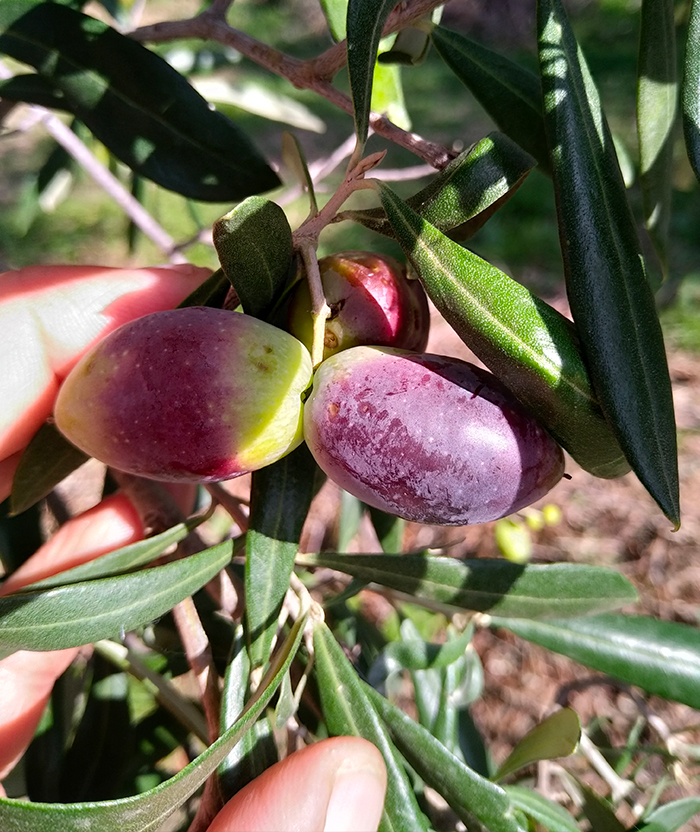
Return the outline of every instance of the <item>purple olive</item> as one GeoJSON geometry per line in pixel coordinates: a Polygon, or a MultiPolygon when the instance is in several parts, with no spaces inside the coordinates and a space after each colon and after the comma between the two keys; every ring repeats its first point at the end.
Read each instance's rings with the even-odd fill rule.
{"type": "Polygon", "coordinates": [[[508,515],[541,498],[560,480],[564,470],[564,456],[559,446],[491,373],[454,358],[375,347],[354,347],[323,362],[315,373],[313,391],[304,408],[304,436],[319,466],[341,487],[372,506],[415,522],[448,525],[481,523],[508,515]]]}
{"type": "Polygon", "coordinates": [[[166,481],[211,481],[228,479],[270,464],[294,449],[302,440],[302,395],[311,381],[311,359],[305,347],[288,333],[250,316],[220,309],[194,307],[151,313],[120,327],[94,346],[73,369],[61,387],[55,408],[56,425],[75,446],[118,470],[166,481]]]}
{"type": "MultiPolygon", "coordinates": [[[[395,347],[419,351],[425,348],[429,334],[430,316],[426,295],[420,282],[407,278],[406,267],[390,256],[358,251],[347,251],[322,258],[319,262],[320,275],[326,300],[332,312],[326,323],[323,359],[351,347],[361,345],[374,345],[395,347]]],[[[310,349],[312,337],[311,301],[307,281],[302,279],[296,287],[289,306],[289,330],[310,349]]]]}

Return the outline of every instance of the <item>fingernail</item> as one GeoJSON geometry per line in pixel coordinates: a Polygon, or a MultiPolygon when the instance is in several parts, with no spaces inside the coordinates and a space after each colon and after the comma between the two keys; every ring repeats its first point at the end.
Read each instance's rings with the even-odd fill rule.
{"type": "Polygon", "coordinates": [[[337,771],[327,809],[324,832],[376,832],[382,815],[386,783],[384,772],[370,765],[359,769],[353,764],[343,762],[337,771]]]}

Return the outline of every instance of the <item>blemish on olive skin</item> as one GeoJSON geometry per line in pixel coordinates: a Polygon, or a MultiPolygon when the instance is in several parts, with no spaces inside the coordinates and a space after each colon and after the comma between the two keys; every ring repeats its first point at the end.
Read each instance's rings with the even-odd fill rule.
{"type": "Polygon", "coordinates": [[[338,415],[340,408],[337,403],[330,403],[327,408],[329,418],[334,419],[338,415]]]}

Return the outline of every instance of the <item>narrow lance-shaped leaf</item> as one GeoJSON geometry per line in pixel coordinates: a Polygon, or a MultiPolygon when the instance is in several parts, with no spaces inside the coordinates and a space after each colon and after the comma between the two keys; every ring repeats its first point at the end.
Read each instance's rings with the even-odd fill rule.
{"type": "Polygon", "coordinates": [[[700,0],[692,0],[687,35],[684,62],[684,73],[682,85],[682,110],[684,135],[687,154],[696,176],[700,182],[700,0]]]}
{"type": "Polygon", "coordinates": [[[179,773],[162,784],[136,796],[101,802],[62,804],[37,803],[0,798],[0,828],[9,832],[105,832],[115,830],[122,832],[154,832],[162,827],[163,821],[190,797],[216,769],[229,752],[263,712],[287,672],[300,644],[307,617],[302,616],[296,622],[284,644],[275,657],[269,673],[261,682],[255,697],[233,725],[217,740],[179,773]]]}
{"type": "Polygon", "coordinates": [[[492,617],[493,625],[505,628],[526,639],[651,693],[698,708],[700,707],[700,634],[697,627],[673,622],[661,621],[650,617],[615,614],[605,614],[563,620],[533,621],[492,617]]]}
{"type": "MultiPolygon", "coordinates": [[[[224,800],[228,800],[249,782],[278,760],[268,718],[263,716],[230,752],[217,771],[219,788],[224,800]]],[[[227,731],[235,722],[243,710],[250,693],[250,664],[243,626],[239,625],[235,631],[231,656],[226,669],[221,705],[220,728],[221,733],[227,731]]]]}
{"type": "Polygon", "coordinates": [[[516,771],[534,762],[568,756],[573,753],[580,739],[581,727],[577,714],[570,708],[562,708],[552,714],[536,726],[522,738],[499,768],[493,779],[497,781],[504,779],[516,771]]]}
{"type": "Polygon", "coordinates": [[[359,148],[363,148],[368,135],[373,77],[379,44],[385,22],[391,10],[396,4],[396,0],[349,0],[346,21],[347,43],[347,60],[350,85],[354,109],[355,129],[359,148]]]}
{"type": "Polygon", "coordinates": [[[514,807],[518,808],[550,832],[580,832],[580,828],[574,819],[562,807],[531,789],[518,786],[504,786],[505,790],[514,807]]]}
{"type": "Polygon", "coordinates": [[[26,510],[48,495],[58,483],[88,460],[89,456],[71,444],[57,429],[53,424],[46,423],[39,429],[23,452],[13,479],[11,498],[11,513],[16,515],[26,510]]]}
{"type": "Polygon", "coordinates": [[[277,626],[277,620],[289,582],[302,529],[313,496],[317,467],[306,446],[302,444],[294,451],[274,464],[253,473],[249,527],[246,537],[245,587],[246,591],[246,622],[250,647],[250,658],[254,668],[265,665],[277,626]]]}
{"type": "Polygon", "coordinates": [[[164,553],[166,549],[187,537],[193,529],[206,519],[208,515],[202,515],[180,523],[161,533],[113,551],[92,560],[23,587],[22,592],[43,589],[116,575],[149,563],[164,553]]]}
{"type": "Polygon", "coordinates": [[[223,271],[231,282],[247,314],[263,318],[271,309],[284,287],[293,253],[292,232],[283,209],[276,204],[262,197],[253,196],[247,199],[223,217],[215,222],[213,228],[213,239],[223,271]]]}
{"type": "Polygon", "coordinates": [[[666,269],[668,229],[670,218],[672,186],[673,142],[678,100],[678,87],[676,63],[676,44],[673,0],[643,0],[641,11],[641,30],[639,56],[637,98],[637,128],[639,143],[642,193],[645,223],[660,259],[664,273],[666,269]]]}
{"type": "Polygon", "coordinates": [[[78,117],[112,153],[137,173],[189,198],[210,201],[233,201],[277,187],[279,179],[245,135],[234,124],[210,106],[177,71],[156,54],[98,20],[59,3],[38,3],[34,0],[17,0],[0,4],[0,51],[35,68],[64,99],[64,107],[78,117]]]}
{"type": "Polygon", "coordinates": [[[231,560],[232,542],[226,542],[198,554],[137,573],[78,583],[55,589],[21,593],[0,598],[0,655],[8,655],[18,650],[55,650],[87,644],[106,638],[112,638],[161,616],[182,600],[200,589],[231,560]]]}
{"type": "Polygon", "coordinates": [[[513,392],[581,466],[597,476],[612,477],[627,473],[629,467],[595,398],[574,328],[567,319],[516,281],[448,238],[413,211],[384,184],[377,182],[381,199],[398,240],[434,304],[461,338],[503,383],[513,392]]]}
{"type": "Polygon", "coordinates": [[[471,823],[475,817],[491,832],[523,832],[515,818],[509,799],[503,789],[480,776],[451,754],[432,734],[390,703],[372,688],[363,683],[365,693],[388,726],[392,738],[408,761],[421,777],[444,798],[464,822],[471,823]]]}
{"type": "Polygon", "coordinates": [[[463,35],[439,26],[432,30],[432,40],[441,57],[477,99],[501,130],[536,159],[543,170],[548,172],[550,167],[542,113],[540,82],[537,75],[507,58],[474,42],[463,35]]]}
{"type": "Polygon", "coordinates": [[[329,567],[361,579],[407,593],[414,597],[476,611],[488,611],[503,616],[534,619],[562,616],[574,616],[617,608],[635,601],[637,594],[631,584],[620,574],[606,568],[572,564],[530,565],[525,566],[500,559],[461,559],[418,553],[402,555],[352,555],[321,553],[299,557],[298,561],[303,564],[329,567]]]}
{"type": "Polygon", "coordinates": [[[403,832],[407,830],[427,830],[426,820],[419,808],[406,773],[379,717],[367,695],[367,691],[333,635],[324,622],[315,626],[313,639],[315,658],[314,668],[318,681],[323,715],[330,733],[335,736],[350,735],[361,736],[373,743],[383,755],[388,775],[387,791],[382,819],[379,828],[380,832],[403,832]]]}
{"type": "MultiPolygon", "coordinates": [[[[512,196],[536,163],[532,157],[502,133],[494,132],[478,142],[475,146],[459,155],[440,171],[426,187],[406,200],[406,204],[428,222],[453,239],[467,240],[512,196]]],[[[341,217],[352,220],[387,236],[396,236],[383,208],[342,211],[341,217]]]]}
{"type": "Polygon", "coordinates": [[[646,277],[640,246],[612,141],[595,86],[559,0],[539,0],[538,13],[540,56],[547,133],[550,147],[562,249],[569,300],[597,397],[633,470],[667,516],[678,527],[680,520],[676,433],[671,388],[662,334],[652,292],[646,277]]]}
{"type": "Polygon", "coordinates": [[[687,822],[700,813],[700,798],[694,797],[680,799],[664,805],[656,809],[645,818],[644,822],[635,827],[636,832],[676,832],[682,829],[687,822]]]}

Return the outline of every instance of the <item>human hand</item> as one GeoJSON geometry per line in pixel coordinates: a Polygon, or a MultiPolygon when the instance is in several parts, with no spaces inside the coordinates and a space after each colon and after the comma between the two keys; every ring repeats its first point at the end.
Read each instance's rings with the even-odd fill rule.
{"type": "MultiPolygon", "coordinates": [[[[91,345],[121,324],[156,310],[174,307],[208,276],[208,270],[186,266],[133,270],[107,269],[95,267],[36,267],[0,275],[0,352],[7,368],[0,384],[4,408],[0,413],[0,501],[10,494],[12,478],[23,449],[51,412],[60,384],[72,367],[91,345]]],[[[293,754],[249,784],[225,806],[210,825],[210,832],[285,830],[375,830],[380,820],[387,776],[380,753],[371,744],[358,738],[344,737],[323,741],[293,754]]],[[[143,538],[144,528],[136,510],[126,495],[119,493],[69,521],[0,587],[0,595],[16,591],[21,587],[143,538]]],[[[55,682],[83,647],[49,652],[19,651],[0,662],[0,781],[12,769],[32,739],[55,682]]]]}
{"type": "Polygon", "coordinates": [[[0,354],[4,370],[0,382],[3,406],[0,412],[0,502],[10,493],[12,479],[22,451],[37,430],[50,414],[61,382],[82,355],[97,341],[122,324],[151,312],[173,308],[208,277],[209,270],[188,265],[138,269],[117,269],[89,266],[37,266],[0,274],[0,354]]]}

